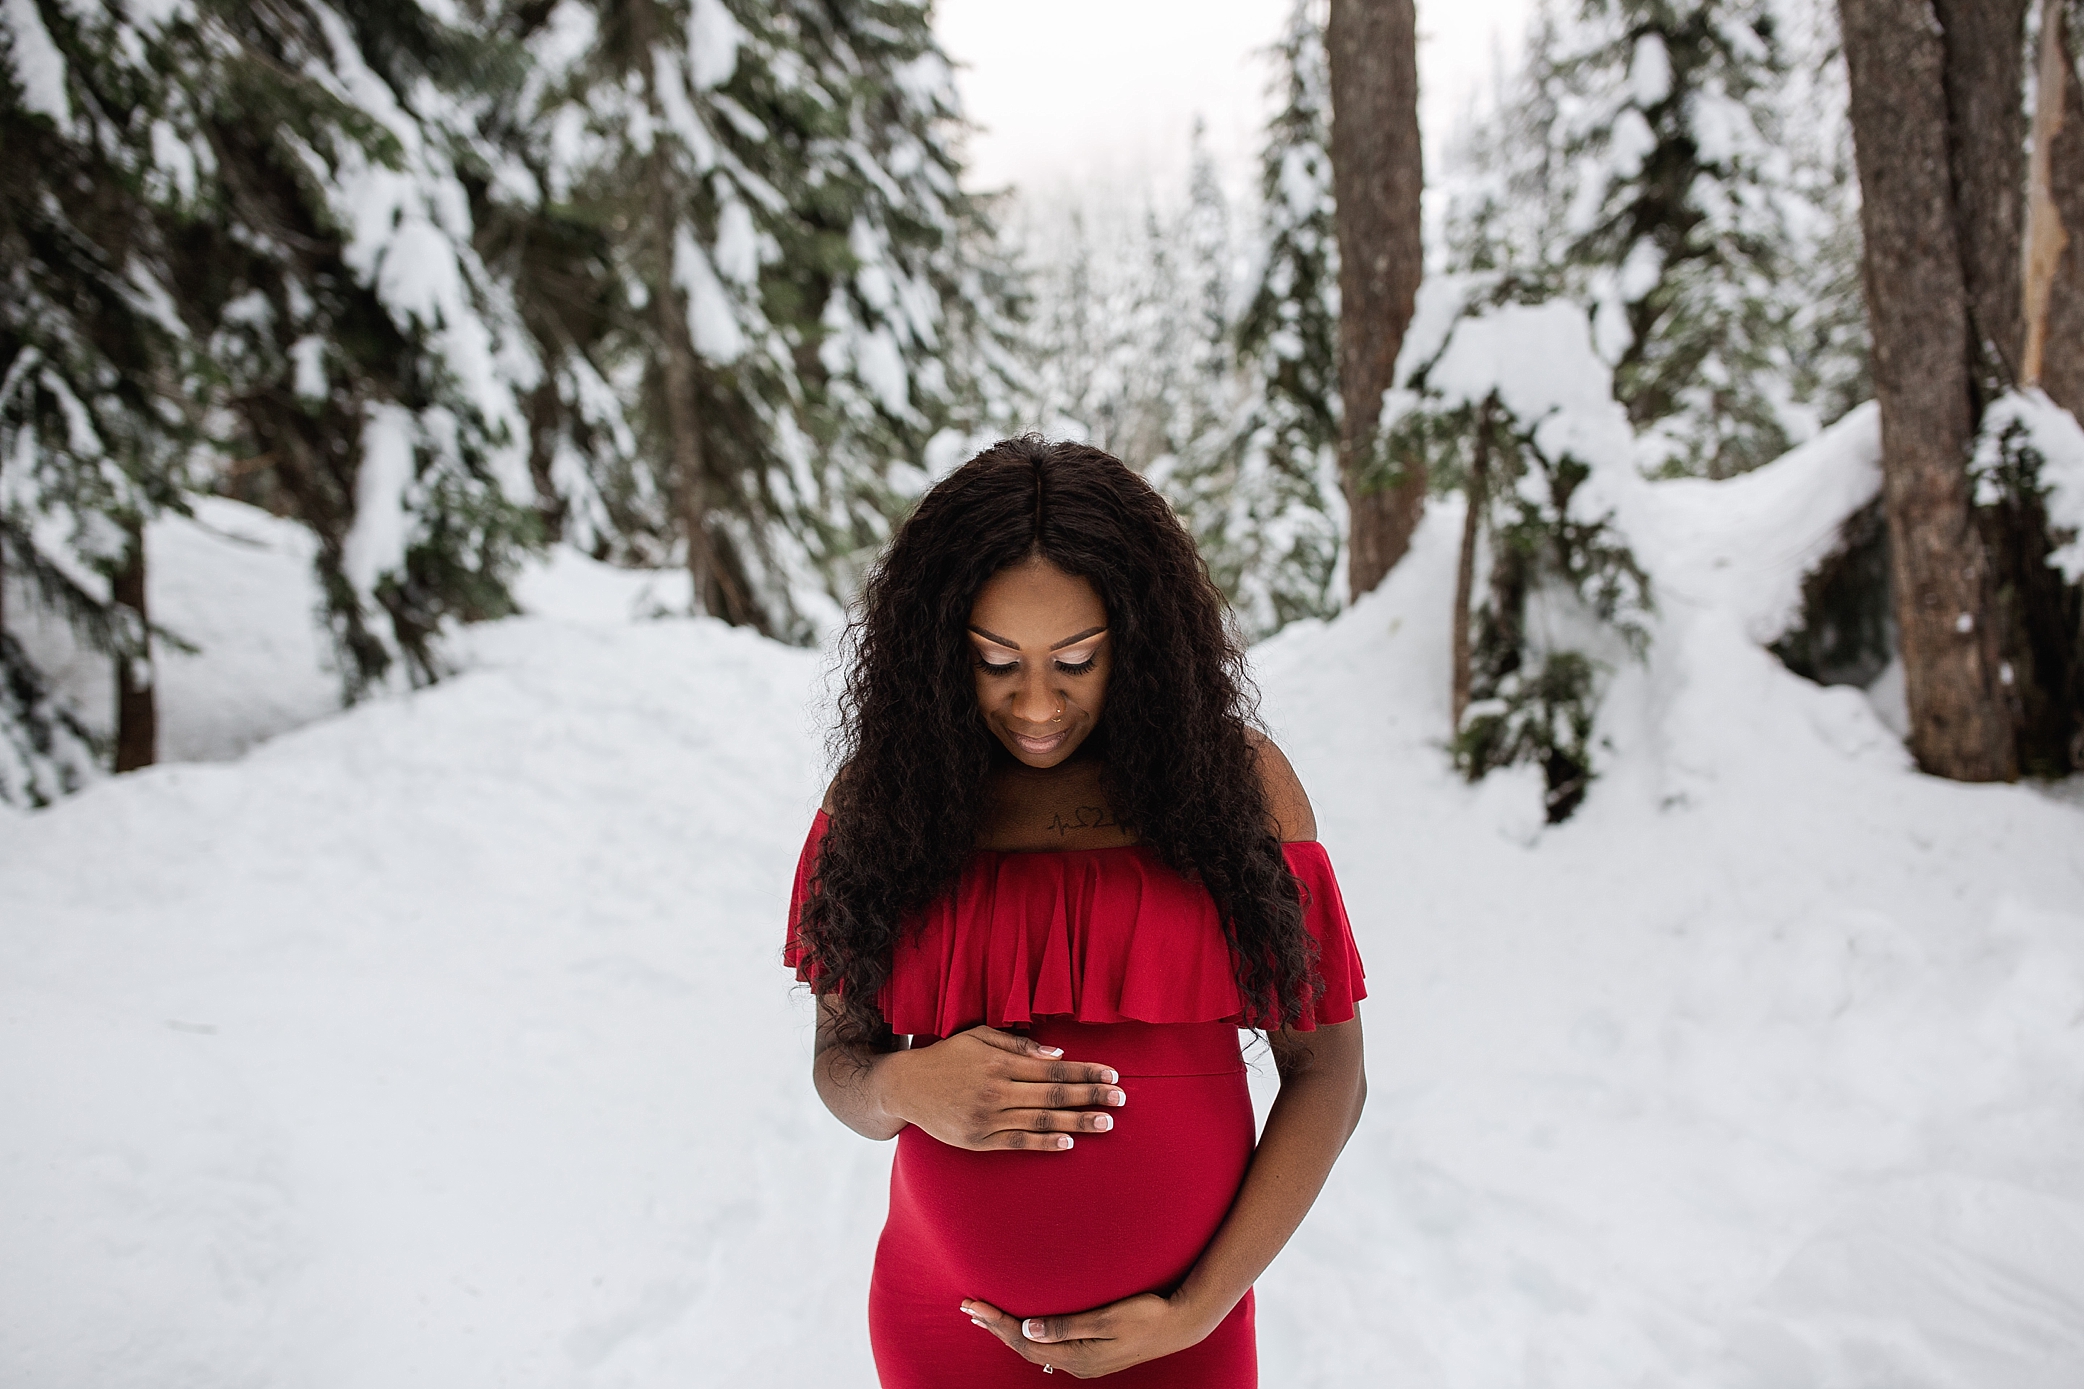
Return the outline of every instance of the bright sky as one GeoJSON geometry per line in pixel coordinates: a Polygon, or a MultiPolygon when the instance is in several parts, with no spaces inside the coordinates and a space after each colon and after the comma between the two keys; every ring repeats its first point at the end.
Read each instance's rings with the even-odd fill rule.
{"type": "MultiPolygon", "coordinates": [[[[1014,183],[1033,193],[1085,183],[1132,185],[1182,168],[1195,115],[1206,119],[1209,144],[1234,181],[1247,175],[1267,112],[1265,91],[1272,71],[1259,53],[1279,35],[1293,0],[1054,0],[1044,7],[1007,0],[936,0],[936,30],[958,69],[958,81],[970,118],[983,127],[969,146],[972,181],[980,189],[1014,183]]],[[[1515,54],[1533,0],[1418,0],[1422,128],[1430,159],[1475,94],[1488,93],[1497,53],[1515,54]]]]}

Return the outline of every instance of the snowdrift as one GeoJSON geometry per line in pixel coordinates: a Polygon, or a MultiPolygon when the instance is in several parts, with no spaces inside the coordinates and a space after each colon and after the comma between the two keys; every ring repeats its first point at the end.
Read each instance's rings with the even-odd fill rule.
{"type": "MultiPolygon", "coordinates": [[[[790,866],[822,784],[823,660],[699,620],[636,620],[674,597],[567,555],[523,590],[533,615],[471,632],[464,677],[279,736],[232,764],[162,766],[0,825],[0,1192],[0,1382],[29,1389],[872,1384],[863,1303],[889,1155],[825,1117],[806,1083],[811,1008],[776,963],[790,866]]],[[[1263,1379],[1270,1386],[2073,1386],[2084,1333],[2084,809],[2042,789],[1957,786],[1920,777],[1861,691],[1809,686],[1765,653],[1841,518],[1873,492],[1873,419],[1857,414],[1813,445],[1741,480],[1632,488],[1618,518],[1654,577],[1660,610],[1648,663],[1617,666],[1603,715],[1602,777],[1573,821],[1544,828],[1536,776],[1461,784],[1444,760],[1456,507],[1438,506],[1386,586],[1332,624],[1294,627],[1255,652],[1269,720],[1310,788],[1369,963],[1370,1108],[1315,1214],[1261,1285],[1263,1379]]]]}

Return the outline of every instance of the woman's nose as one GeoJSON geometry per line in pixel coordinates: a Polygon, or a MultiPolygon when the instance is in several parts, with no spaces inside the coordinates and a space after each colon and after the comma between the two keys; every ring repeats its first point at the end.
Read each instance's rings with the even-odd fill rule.
{"type": "Polygon", "coordinates": [[[1052,723],[1059,710],[1060,702],[1050,688],[1045,671],[1030,675],[1022,680],[1015,694],[1010,712],[1015,719],[1036,726],[1052,723]]]}

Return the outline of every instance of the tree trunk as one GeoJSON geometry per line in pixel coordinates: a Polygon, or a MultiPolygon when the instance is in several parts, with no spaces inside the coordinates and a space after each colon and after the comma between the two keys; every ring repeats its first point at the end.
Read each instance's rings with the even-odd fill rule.
{"type": "MultiPolygon", "coordinates": [[[[721,559],[709,519],[709,492],[699,406],[700,366],[687,318],[688,304],[675,279],[677,232],[690,199],[675,199],[678,185],[668,140],[656,136],[649,162],[647,214],[651,224],[649,239],[658,260],[650,297],[660,341],[661,384],[665,399],[670,452],[668,490],[683,531],[693,601],[702,611],[734,625],[759,624],[737,575],[721,559]]],[[[661,131],[670,129],[667,98],[659,89],[659,74],[651,54],[661,38],[656,6],[648,1],[631,6],[628,13],[631,36],[646,84],[652,113],[661,131]]]]}
{"type": "MultiPolygon", "coordinates": [[[[1924,770],[1963,781],[2010,780],[2017,774],[2011,719],[2000,676],[1987,561],[1971,513],[1965,466],[1976,424],[1970,363],[1970,303],[1949,172],[1948,65],[1942,36],[1931,27],[1931,0],[1840,0],[1865,242],[1863,276],[1873,341],[1873,376],[1881,412],[1885,503],[1914,755],[1924,770]]],[[[2007,267],[2015,304],[2018,268],[2016,257],[2007,267]]]]}
{"type": "Polygon", "coordinates": [[[2020,285],[2027,122],[2022,96],[2027,0],[1931,0],[1942,30],[1947,151],[1956,231],[1969,314],[1973,401],[1978,410],[2019,380],[2024,338],[2020,285]]]}
{"type": "Polygon", "coordinates": [[[2064,73],[2068,66],[2061,25],[2061,5],[2054,0],[2042,0],[2027,208],[2024,266],[2024,314],[2025,334],[2020,379],[2022,385],[2038,387],[2043,377],[2050,295],[2070,236],[2052,193],[2052,150],[2059,140],[2070,82],[2064,73]]]}
{"type": "Polygon", "coordinates": [[[1349,583],[1354,599],[1372,590],[1404,554],[1423,510],[1427,483],[1422,460],[1405,460],[1401,473],[1388,479],[1374,454],[1382,395],[1393,383],[1394,370],[1423,271],[1420,209],[1423,175],[1417,107],[1414,0],[1332,0],[1326,37],[1333,108],[1331,147],[1340,265],[1339,371],[1343,413],[1340,453],[1342,484],[1350,514],[1349,583]]]}
{"type": "Polygon", "coordinates": [[[146,559],[142,527],[134,522],[129,526],[124,566],[113,577],[112,598],[120,620],[120,647],[115,656],[116,696],[116,734],[113,771],[121,773],[152,765],[156,760],[156,683],[146,598],[146,559]]]}
{"type": "MultiPolygon", "coordinates": [[[[2040,366],[2040,384],[2053,401],[2084,420],[2084,84],[2080,84],[2073,60],[2080,38],[2073,26],[2064,26],[2066,41],[2059,65],[2063,81],[2062,117],[2049,145],[2048,173],[2051,208],[2067,233],[2048,288],[2045,346],[2040,366]]],[[[2059,13],[2063,7],[2058,3],[2049,5],[2050,13],[2059,13]]]]}
{"type": "MultiPolygon", "coordinates": [[[[2084,403],[2084,294],[2078,280],[2078,235],[2084,223],[2084,100],[2071,59],[2062,0],[2042,0],[2029,188],[2023,301],[2026,332],[2021,384],[2042,386],[2055,402],[2075,414],[2084,403]]],[[[2005,657],[2012,669],[2018,755],[2023,772],[2059,778],[2084,763],[2084,597],[2046,563],[2052,547],[2045,503],[2032,487],[2008,488],[1996,505],[1981,509],[1986,542],[1998,580],[2004,620],[2005,657]]]]}
{"type": "Polygon", "coordinates": [[[1452,632],[1451,736],[1458,736],[1470,697],[1472,681],[1472,657],[1470,628],[1475,559],[1488,492],[1493,397],[1487,398],[1479,413],[1468,484],[1465,490],[1467,506],[1458,561],[1452,632]]]}

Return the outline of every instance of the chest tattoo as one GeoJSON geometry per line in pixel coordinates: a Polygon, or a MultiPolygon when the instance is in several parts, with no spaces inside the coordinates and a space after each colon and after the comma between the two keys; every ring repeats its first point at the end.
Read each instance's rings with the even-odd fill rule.
{"type": "Polygon", "coordinates": [[[1119,823],[1104,806],[1081,806],[1076,808],[1073,818],[1067,820],[1059,813],[1053,813],[1049,829],[1057,833],[1060,838],[1071,831],[1112,827],[1116,827],[1119,823]]]}

